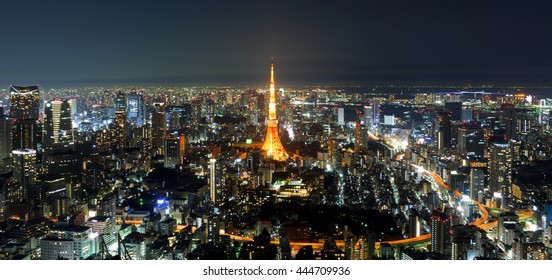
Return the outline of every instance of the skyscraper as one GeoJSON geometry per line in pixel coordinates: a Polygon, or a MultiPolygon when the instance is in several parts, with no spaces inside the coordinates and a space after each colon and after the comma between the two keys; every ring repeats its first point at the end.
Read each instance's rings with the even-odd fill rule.
{"type": "Polygon", "coordinates": [[[5,220],[7,211],[7,196],[5,191],[0,191],[0,222],[2,222],[5,220]]]}
{"type": "Polygon", "coordinates": [[[462,156],[467,158],[471,161],[484,161],[485,146],[484,135],[484,131],[479,122],[474,122],[467,124],[461,125],[458,129],[458,151],[462,156]]]}
{"type": "Polygon", "coordinates": [[[16,120],[27,119],[32,119],[36,120],[39,119],[39,90],[38,86],[30,86],[26,87],[14,86],[12,85],[10,88],[10,116],[16,120]]]}
{"type": "Polygon", "coordinates": [[[164,155],[163,149],[164,147],[163,139],[165,138],[167,129],[167,123],[165,111],[165,107],[163,103],[153,103],[151,115],[152,131],[152,148],[156,155],[164,155]]]}
{"type": "Polygon", "coordinates": [[[421,235],[421,224],[419,220],[419,216],[415,214],[410,214],[409,217],[408,225],[409,227],[409,238],[417,237],[421,235]]]}
{"type": "Polygon", "coordinates": [[[345,125],[344,114],[344,108],[340,108],[342,107],[338,108],[337,109],[337,123],[340,127],[341,126],[345,125]]]}
{"type": "Polygon", "coordinates": [[[354,137],[355,135],[355,141],[354,145],[355,149],[355,153],[360,153],[366,151],[368,143],[368,133],[366,125],[362,125],[358,122],[355,128],[355,132],[354,137]]]}
{"type": "Polygon", "coordinates": [[[450,235],[449,231],[452,225],[452,218],[444,213],[438,212],[434,212],[431,217],[430,223],[431,237],[431,252],[434,252],[446,255],[448,252],[448,246],[450,242],[450,235]]]}
{"type": "Polygon", "coordinates": [[[126,96],[124,92],[118,91],[115,96],[115,111],[126,111],[126,96]]]}
{"type": "Polygon", "coordinates": [[[277,161],[282,161],[286,160],[289,156],[285,150],[280,140],[278,133],[278,120],[276,114],[277,107],[276,106],[275,81],[274,80],[274,68],[272,63],[271,66],[271,74],[270,85],[269,94],[270,92],[269,101],[269,113],[267,130],[265,140],[263,144],[262,149],[266,154],[268,158],[271,158],[277,161]]]}
{"type": "Polygon", "coordinates": [[[470,198],[473,200],[479,201],[478,194],[483,192],[484,191],[485,183],[485,175],[483,171],[483,170],[472,168],[470,171],[470,198]]]}
{"type": "Polygon", "coordinates": [[[115,138],[114,140],[117,148],[122,148],[126,147],[126,97],[124,93],[118,92],[115,99],[115,113],[114,128],[113,126],[115,138]]]}
{"type": "Polygon", "coordinates": [[[220,182],[218,182],[217,177],[217,159],[213,158],[211,158],[209,162],[209,190],[210,198],[211,202],[215,205],[218,205],[219,201],[218,196],[217,194],[221,191],[219,190],[220,186],[220,182]]]}
{"type": "Polygon", "coordinates": [[[371,117],[370,115],[371,121],[371,125],[374,126],[379,124],[380,120],[380,100],[374,99],[371,102],[371,117]]]}
{"type": "Polygon", "coordinates": [[[440,111],[436,113],[435,122],[435,139],[437,142],[437,146],[438,150],[442,150],[447,148],[451,148],[452,142],[452,134],[451,113],[448,111],[440,111]]]}
{"type": "Polygon", "coordinates": [[[13,149],[18,150],[29,149],[38,150],[39,130],[38,124],[39,114],[39,91],[38,86],[21,87],[19,86],[10,86],[10,117],[14,119],[13,142],[13,149]]]}
{"type": "Polygon", "coordinates": [[[15,179],[19,185],[22,192],[23,199],[29,199],[30,193],[30,188],[35,184],[36,174],[35,166],[36,160],[36,150],[25,149],[27,150],[13,150],[13,175],[15,179]]]}
{"type": "Polygon", "coordinates": [[[127,118],[128,122],[136,126],[140,127],[144,125],[144,118],[145,114],[144,105],[144,95],[140,92],[131,92],[127,97],[126,106],[126,110],[127,118]]]}
{"type": "Polygon", "coordinates": [[[489,170],[489,185],[491,192],[498,192],[505,196],[509,196],[511,192],[512,178],[512,158],[509,144],[493,143],[491,147],[490,155],[489,170]]]}
{"type": "Polygon", "coordinates": [[[12,132],[12,119],[5,115],[4,114],[3,109],[0,115],[0,172],[2,172],[5,168],[9,169],[10,165],[11,158],[13,141],[12,132]]]}
{"type": "Polygon", "coordinates": [[[512,212],[505,212],[500,214],[499,213],[497,231],[497,236],[498,240],[504,242],[505,236],[505,226],[508,225],[517,225],[517,224],[519,220],[519,216],[512,212]]]}
{"type": "Polygon", "coordinates": [[[57,152],[65,152],[74,150],[74,134],[72,126],[72,116],[71,103],[67,100],[62,101],[58,100],[45,103],[44,116],[44,130],[43,145],[45,154],[51,154],[57,152]]]}
{"type": "Polygon", "coordinates": [[[500,109],[500,113],[499,115],[501,120],[504,124],[506,128],[506,140],[510,140],[515,138],[516,136],[516,113],[515,109],[514,104],[508,103],[502,103],[500,109]]]}
{"type": "Polygon", "coordinates": [[[177,137],[168,137],[164,138],[164,168],[174,168],[178,165],[182,165],[183,163],[185,148],[185,139],[184,135],[181,135],[177,137]]]}
{"type": "Polygon", "coordinates": [[[38,150],[38,146],[40,131],[37,119],[18,119],[14,120],[13,135],[13,140],[12,149],[17,150],[22,150],[27,149],[38,150]]]}

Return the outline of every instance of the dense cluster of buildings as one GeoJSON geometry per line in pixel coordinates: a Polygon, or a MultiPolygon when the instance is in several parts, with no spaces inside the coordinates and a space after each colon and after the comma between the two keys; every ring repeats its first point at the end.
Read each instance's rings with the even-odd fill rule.
{"type": "Polygon", "coordinates": [[[349,88],[325,88],[277,89],[272,67],[269,89],[219,88],[119,88],[114,90],[101,88],[63,89],[45,91],[37,86],[13,86],[1,92],[0,123],[0,259],[386,259],[549,259],[552,210],[548,165],[552,164],[551,119],[552,101],[520,93],[444,92],[413,93],[407,96],[349,88]]]}

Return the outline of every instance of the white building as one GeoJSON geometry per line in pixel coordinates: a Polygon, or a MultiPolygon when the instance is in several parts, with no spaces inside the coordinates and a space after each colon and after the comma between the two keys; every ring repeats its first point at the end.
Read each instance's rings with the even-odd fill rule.
{"type": "Polygon", "coordinates": [[[344,108],[338,108],[338,125],[342,126],[345,125],[344,110],[344,108]]]}
{"type": "Polygon", "coordinates": [[[393,115],[384,115],[384,123],[385,125],[394,126],[395,124],[395,116],[393,115]]]}
{"type": "Polygon", "coordinates": [[[74,260],[81,260],[86,259],[95,253],[93,249],[96,236],[89,227],[81,226],[74,226],[59,226],[54,228],[47,237],[41,239],[40,243],[41,251],[41,260],[48,260],[65,259],[74,260]]]}
{"type": "Polygon", "coordinates": [[[91,228],[92,233],[99,235],[104,241],[108,248],[116,244],[117,240],[115,234],[115,220],[113,217],[101,216],[95,216],[97,217],[90,218],[87,222],[87,226],[91,228]]]}

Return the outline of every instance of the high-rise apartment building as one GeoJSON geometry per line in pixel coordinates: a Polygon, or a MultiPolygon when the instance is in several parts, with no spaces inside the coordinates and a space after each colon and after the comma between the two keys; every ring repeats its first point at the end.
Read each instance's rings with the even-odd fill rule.
{"type": "Polygon", "coordinates": [[[430,219],[431,243],[431,252],[441,253],[439,254],[447,255],[450,241],[450,229],[452,225],[452,218],[444,213],[438,212],[434,212],[430,219]]]}
{"type": "Polygon", "coordinates": [[[490,151],[489,174],[489,183],[490,191],[494,193],[495,192],[501,193],[503,196],[509,196],[511,192],[512,178],[512,159],[510,145],[501,143],[492,143],[490,151]]]}

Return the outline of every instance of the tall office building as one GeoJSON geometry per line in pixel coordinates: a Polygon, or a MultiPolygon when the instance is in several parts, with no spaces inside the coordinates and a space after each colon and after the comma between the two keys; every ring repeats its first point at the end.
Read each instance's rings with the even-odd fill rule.
{"type": "Polygon", "coordinates": [[[209,162],[209,189],[210,199],[212,203],[215,207],[219,207],[224,202],[227,197],[226,181],[227,179],[227,169],[225,165],[220,161],[215,158],[211,158],[209,162]]]}
{"type": "Polygon", "coordinates": [[[474,106],[470,104],[468,105],[463,105],[462,110],[461,117],[461,121],[464,122],[472,122],[474,119],[473,114],[474,106]]]}
{"type": "Polygon", "coordinates": [[[440,111],[436,113],[435,120],[435,139],[437,142],[437,147],[439,151],[444,149],[451,148],[452,144],[452,132],[451,113],[448,111],[440,111]]]}
{"type": "Polygon", "coordinates": [[[127,95],[126,106],[126,114],[128,122],[136,126],[140,127],[144,125],[145,115],[145,109],[144,96],[142,92],[135,92],[133,91],[127,95]]]}
{"type": "Polygon", "coordinates": [[[378,125],[380,121],[380,100],[374,99],[370,102],[369,111],[365,113],[368,114],[367,118],[368,118],[367,122],[370,123],[366,125],[374,126],[378,125]]]}
{"type": "Polygon", "coordinates": [[[117,148],[125,148],[126,146],[126,113],[123,111],[116,111],[115,115],[115,119],[114,122],[110,128],[112,131],[112,135],[114,135],[114,140],[113,138],[114,143],[117,148]]]}
{"type": "Polygon", "coordinates": [[[31,189],[35,182],[37,173],[35,168],[36,158],[36,150],[25,149],[27,150],[13,150],[13,175],[15,179],[19,185],[22,192],[23,199],[29,199],[30,194],[32,193],[31,189]]]}
{"type": "Polygon", "coordinates": [[[4,183],[4,188],[5,200],[7,205],[10,204],[20,203],[24,201],[25,200],[22,187],[17,181],[15,178],[12,177],[7,179],[4,183]]]}
{"type": "Polygon", "coordinates": [[[345,125],[344,110],[344,108],[340,108],[342,107],[338,108],[337,109],[337,122],[339,126],[341,126],[345,125]]]}
{"type": "Polygon", "coordinates": [[[121,92],[117,92],[115,99],[115,118],[112,127],[109,128],[113,131],[114,138],[113,140],[116,147],[120,149],[126,147],[126,121],[127,123],[126,116],[126,98],[125,94],[121,92]]]}
{"type": "Polygon", "coordinates": [[[355,153],[360,153],[366,151],[368,143],[368,131],[366,126],[359,123],[358,122],[355,128],[355,144],[354,142],[355,153]]]}
{"type": "Polygon", "coordinates": [[[127,101],[125,93],[119,91],[115,93],[115,97],[114,101],[115,111],[121,111],[125,112],[126,111],[127,101]]]}
{"type": "Polygon", "coordinates": [[[462,224],[458,224],[451,227],[450,231],[451,245],[450,256],[451,254],[451,260],[466,260],[469,247],[469,240],[467,237],[467,229],[466,225],[462,224]]]}
{"type": "Polygon", "coordinates": [[[209,190],[210,198],[211,202],[215,205],[218,205],[219,202],[217,193],[219,192],[218,188],[220,188],[220,185],[218,181],[217,183],[217,159],[213,158],[211,158],[209,162],[209,190]]]}
{"type": "Polygon", "coordinates": [[[483,171],[484,170],[472,168],[470,171],[470,197],[471,199],[476,201],[480,201],[479,197],[479,193],[483,193],[485,186],[485,175],[483,171]]]}
{"type": "Polygon", "coordinates": [[[489,175],[489,185],[491,193],[498,192],[505,196],[509,196],[511,192],[512,178],[512,159],[511,152],[509,144],[493,143],[490,150],[489,175]]]}
{"type": "Polygon", "coordinates": [[[499,215],[498,220],[497,233],[497,237],[499,241],[504,242],[505,238],[505,233],[507,224],[508,225],[513,226],[517,225],[519,220],[519,216],[516,214],[512,212],[505,212],[500,214],[499,215]]]}
{"type": "Polygon", "coordinates": [[[187,121],[187,117],[190,112],[190,109],[185,106],[176,106],[172,105],[166,107],[166,114],[168,121],[168,130],[167,134],[179,133],[181,129],[183,124],[187,121]]]}
{"type": "Polygon", "coordinates": [[[42,145],[44,153],[43,161],[44,165],[44,171],[49,174],[55,174],[63,176],[68,175],[78,176],[81,172],[80,166],[80,154],[75,152],[75,140],[73,126],[73,117],[72,103],[68,100],[56,100],[45,103],[44,112],[44,124],[42,141],[42,145]]]}
{"type": "Polygon", "coordinates": [[[71,103],[67,100],[62,101],[58,100],[45,103],[44,116],[43,145],[45,154],[50,154],[58,152],[74,151],[74,133],[72,125],[72,114],[71,103]]]}
{"type": "Polygon", "coordinates": [[[379,117],[380,119],[379,112],[380,109],[379,100],[372,100],[369,105],[365,106],[364,107],[364,121],[366,126],[369,127],[375,126],[379,124],[379,117]]]}
{"type": "Polygon", "coordinates": [[[185,154],[185,139],[184,135],[181,135],[177,137],[166,137],[164,140],[164,168],[174,168],[178,165],[182,165],[185,154]]]}
{"type": "Polygon", "coordinates": [[[430,218],[431,242],[431,252],[434,252],[446,255],[448,253],[448,249],[450,241],[450,229],[452,225],[452,218],[444,213],[438,212],[434,212],[430,218]]]}
{"type": "Polygon", "coordinates": [[[408,225],[409,227],[409,238],[417,237],[421,235],[421,224],[419,220],[419,216],[415,214],[410,214],[409,217],[408,225]]]}
{"type": "Polygon", "coordinates": [[[13,141],[12,148],[15,150],[29,149],[38,150],[39,133],[40,134],[38,125],[39,113],[39,91],[38,86],[21,87],[17,86],[10,86],[10,117],[14,120],[13,141]]]}
{"type": "Polygon", "coordinates": [[[6,219],[7,209],[7,196],[5,191],[0,190],[0,222],[2,222],[6,219]]]}
{"type": "Polygon", "coordinates": [[[13,140],[12,147],[14,150],[29,149],[37,150],[39,146],[38,144],[40,132],[38,120],[32,119],[22,119],[20,120],[14,120],[13,131],[13,140]]]}
{"type": "Polygon", "coordinates": [[[463,157],[467,158],[471,161],[479,162],[484,160],[485,154],[485,150],[484,131],[479,122],[474,122],[470,123],[461,125],[458,129],[458,151],[463,157]]]}
{"type": "Polygon", "coordinates": [[[152,150],[158,155],[164,155],[164,150],[163,152],[164,146],[163,139],[165,138],[167,130],[167,123],[165,111],[165,105],[162,103],[153,103],[151,110],[151,118],[152,128],[151,126],[152,131],[151,135],[152,141],[152,150]]]}
{"type": "MultiPolygon", "coordinates": [[[[4,114],[3,110],[1,110],[0,115],[0,173],[9,170],[11,167],[12,147],[13,143],[12,130],[12,126],[13,120],[4,114]]],[[[4,109],[1,106],[0,109],[4,109]]]]}
{"type": "Polygon", "coordinates": [[[447,102],[444,107],[447,111],[451,112],[451,120],[454,121],[459,121],[461,120],[462,112],[462,102],[447,102]]]}
{"type": "Polygon", "coordinates": [[[28,119],[39,120],[39,90],[38,86],[30,86],[26,87],[14,86],[12,85],[10,88],[10,117],[16,120],[28,119]]]}
{"type": "Polygon", "coordinates": [[[364,125],[368,126],[369,128],[372,124],[372,117],[371,119],[372,107],[368,105],[366,106],[364,106],[364,125]]]}
{"type": "Polygon", "coordinates": [[[503,103],[500,108],[499,115],[500,119],[504,124],[506,128],[506,140],[508,141],[515,138],[516,136],[516,112],[514,104],[508,103],[503,103]]]}

